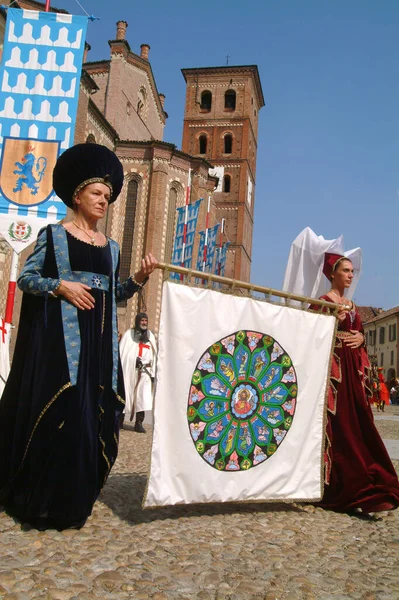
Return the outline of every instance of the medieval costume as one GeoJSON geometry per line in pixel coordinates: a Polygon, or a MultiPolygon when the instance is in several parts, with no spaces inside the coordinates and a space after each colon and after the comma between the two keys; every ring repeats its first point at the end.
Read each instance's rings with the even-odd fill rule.
{"type": "MultiPolygon", "coordinates": [[[[357,331],[363,332],[360,316],[354,304],[348,301],[349,308],[344,319],[339,321],[335,342],[328,393],[326,435],[324,462],[325,469],[324,494],[320,506],[340,512],[350,512],[361,508],[365,513],[393,509],[399,505],[399,482],[394,468],[381,438],[375,426],[372,411],[367,397],[370,393],[368,381],[369,363],[365,347],[351,348],[343,341],[357,331]]],[[[325,247],[318,254],[312,247],[310,269],[303,268],[301,273],[306,273],[313,268],[317,271],[317,266],[324,277],[325,283],[317,272],[318,285],[327,287],[335,264],[345,256],[351,260],[355,274],[348,297],[353,295],[361,263],[359,250],[343,253],[343,241],[340,237],[338,245],[333,246],[334,252],[326,252],[325,247]]],[[[322,294],[321,299],[334,303],[334,301],[328,294],[322,294]]],[[[305,263],[309,262],[308,257],[301,255],[305,263]]],[[[298,288],[288,290],[297,293],[301,293],[298,288]]],[[[321,308],[313,304],[312,309],[318,310],[321,308]]]]}
{"type": "MultiPolygon", "coordinates": [[[[119,265],[119,246],[109,238],[103,247],[81,241],[59,224],[48,226],[40,232],[33,252],[27,260],[18,280],[18,286],[24,292],[13,364],[0,404],[0,502],[10,514],[41,529],[52,527],[59,529],[82,526],[89,515],[115,461],[118,450],[118,418],[124,407],[124,386],[118,351],[116,301],[131,297],[142,286],[131,278],[121,284],[118,277],[119,265]],[[69,282],[86,282],[96,304],[92,310],[79,310],[62,296],[54,296],[62,280],[69,282]]],[[[123,182],[123,168],[117,157],[105,147],[92,144],[81,144],[64,152],[58,160],[54,172],[54,191],[70,208],[76,191],[93,182],[104,182],[111,190],[110,202],[115,201],[121,190],[123,182]]]]}
{"type": "MultiPolygon", "coordinates": [[[[367,396],[372,393],[368,386],[368,360],[365,348],[350,348],[343,341],[351,330],[363,331],[359,313],[354,305],[352,310],[348,311],[345,321],[339,323],[335,341],[329,388],[327,414],[325,461],[325,481],[324,494],[321,504],[324,508],[345,512],[360,508],[365,512],[374,512],[396,508],[399,504],[399,485],[396,473],[384,444],[375,426],[372,410],[367,396]]],[[[322,295],[321,299],[331,301],[328,295],[322,295]]]]}
{"type": "Polygon", "coordinates": [[[130,416],[131,421],[136,414],[135,425],[135,431],[142,433],[146,433],[143,424],[145,411],[152,410],[153,405],[154,387],[154,383],[156,368],[156,342],[153,333],[149,331],[147,326],[144,326],[140,323],[144,320],[148,321],[147,313],[140,313],[136,316],[135,323],[135,327],[127,331],[122,338],[120,345],[120,352],[126,392],[126,402],[125,413],[130,416]]]}
{"type": "Polygon", "coordinates": [[[375,406],[378,411],[380,402],[380,386],[377,368],[375,364],[371,364],[370,367],[369,376],[371,393],[371,397],[369,398],[370,404],[375,406]]]}
{"type": "Polygon", "coordinates": [[[387,386],[384,379],[383,372],[382,374],[383,369],[382,367],[378,367],[379,390],[379,401],[378,410],[385,411],[385,405],[390,405],[390,394],[387,386]]]}

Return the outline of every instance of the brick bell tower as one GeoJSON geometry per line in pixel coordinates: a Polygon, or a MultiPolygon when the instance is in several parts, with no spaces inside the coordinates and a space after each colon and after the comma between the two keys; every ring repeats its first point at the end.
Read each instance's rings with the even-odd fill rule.
{"type": "Polygon", "coordinates": [[[225,219],[225,234],[230,243],[227,258],[225,276],[245,281],[250,281],[255,187],[258,123],[259,110],[264,106],[264,99],[257,65],[181,69],[187,85],[182,147],[183,152],[206,159],[215,167],[214,172],[219,178],[219,185],[213,196],[214,210],[218,223],[225,219]]]}

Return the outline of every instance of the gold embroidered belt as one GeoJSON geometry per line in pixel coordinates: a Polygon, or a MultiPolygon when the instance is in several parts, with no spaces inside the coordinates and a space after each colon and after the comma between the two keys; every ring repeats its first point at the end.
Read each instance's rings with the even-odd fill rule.
{"type": "Polygon", "coordinates": [[[336,333],[336,337],[340,339],[343,339],[353,337],[354,334],[353,334],[349,332],[345,332],[339,331],[336,333]]]}

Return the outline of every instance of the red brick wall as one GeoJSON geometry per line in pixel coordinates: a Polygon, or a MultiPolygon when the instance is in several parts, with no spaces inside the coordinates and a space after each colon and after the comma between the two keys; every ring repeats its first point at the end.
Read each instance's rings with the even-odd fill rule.
{"type": "Polygon", "coordinates": [[[116,130],[120,133],[121,139],[128,140],[162,140],[165,120],[161,117],[155,93],[146,69],[139,64],[135,64],[130,60],[127,52],[120,52],[119,46],[112,49],[107,93],[105,105],[105,116],[116,130]],[[139,90],[144,90],[145,100],[142,117],[138,115],[137,109],[139,100],[142,96],[139,90]]]}
{"type": "Polygon", "coordinates": [[[212,164],[224,167],[224,173],[231,176],[230,192],[216,192],[213,196],[213,201],[215,218],[220,222],[222,218],[226,219],[225,235],[230,242],[229,256],[225,276],[246,281],[250,279],[256,163],[259,101],[252,71],[235,73],[221,68],[216,72],[201,71],[187,75],[186,100],[182,147],[185,152],[199,155],[199,136],[205,133],[208,137],[206,157],[212,164]],[[225,92],[231,89],[236,91],[236,110],[225,109],[225,92]],[[204,90],[212,93],[212,109],[208,112],[200,108],[201,95],[204,90]],[[224,137],[227,133],[232,136],[232,153],[225,154],[224,137]],[[252,183],[252,200],[248,204],[248,178],[252,183]]]}
{"type": "Polygon", "coordinates": [[[92,99],[101,112],[105,113],[105,99],[109,73],[108,69],[101,69],[101,70],[93,68],[89,65],[84,65],[84,67],[95,82],[99,89],[93,94],[92,99]]]}
{"type": "MultiPolygon", "coordinates": [[[[141,258],[148,252],[152,252],[161,262],[165,262],[165,249],[168,225],[170,187],[174,185],[181,191],[178,197],[179,205],[184,203],[189,167],[193,169],[192,199],[202,196],[206,198],[213,187],[213,180],[209,180],[207,167],[201,162],[192,163],[191,158],[175,152],[172,146],[157,144],[142,145],[123,142],[117,145],[116,151],[124,166],[126,182],[132,176],[140,178],[133,244],[133,252],[131,266],[131,273],[136,272],[140,267],[141,258]]],[[[152,331],[157,331],[159,327],[163,273],[157,270],[145,287],[145,301],[152,331]]],[[[111,208],[108,231],[114,239],[121,243],[123,236],[126,185],[122,193],[118,201],[111,208]]],[[[119,328],[122,332],[132,325],[137,311],[137,298],[128,301],[127,307],[119,309],[119,328]]],[[[197,230],[205,225],[206,201],[204,201],[197,230]]],[[[198,242],[197,238],[194,253],[194,267],[196,262],[198,242]]]]}
{"type": "Polygon", "coordinates": [[[87,90],[81,85],[80,87],[78,104],[76,120],[74,142],[76,144],[85,142],[87,137],[87,120],[88,110],[89,96],[87,90]]]}

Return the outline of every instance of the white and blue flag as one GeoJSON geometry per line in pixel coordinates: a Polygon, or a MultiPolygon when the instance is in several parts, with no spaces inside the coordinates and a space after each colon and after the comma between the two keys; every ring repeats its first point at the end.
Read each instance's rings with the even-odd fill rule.
{"type": "Polygon", "coordinates": [[[66,206],[54,193],[52,187],[52,172],[58,156],[73,143],[81,72],[87,25],[87,17],[56,13],[24,10],[8,8],[0,78],[0,232],[16,252],[20,252],[35,239],[39,229],[48,223],[58,221],[66,215],[66,206]]]}
{"type": "MultiPolygon", "coordinates": [[[[177,208],[178,215],[172,258],[172,265],[184,266],[186,268],[191,268],[192,263],[193,247],[198,217],[199,208],[203,199],[201,198],[196,201],[188,205],[177,208]],[[183,245],[184,247],[184,258],[183,255],[183,245]],[[187,211],[187,220],[186,217],[186,209],[187,211]],[[184,237],[186,238],[184,244],[184,237]]],[[[179,274],[173,274],[171,278],[180,278],[179,274]]]]}

